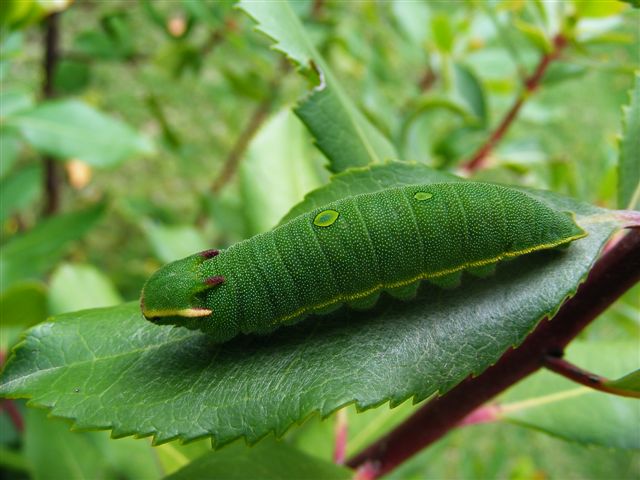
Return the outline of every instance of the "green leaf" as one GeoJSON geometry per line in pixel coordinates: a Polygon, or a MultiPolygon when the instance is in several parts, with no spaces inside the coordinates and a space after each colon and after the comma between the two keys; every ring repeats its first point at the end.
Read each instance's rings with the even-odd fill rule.
{"type": "MultiPolygon", "coordinates": [[[[470,108],[452,95],[446,97],[438,95],[429,95],[418,100],[411,108],[410,112],[402,123],[399,134],[399,140],[404,152],[404,158],[418,158],[425,159],[426,163],[432,164],[436,159],[428,158],[438,151],[436,146],[443,142],[443,138],[448,138],[453,130],[464,128],[459,125],[477,125],[478,121],[471,113],[470,108]]],[[[468,141],[468,136],[464,135],[463,139],[468,141]]]]}
{"type": "Polygon", "coordinates": [[[582,17],[599,18],[607,17],[619,14],[628,7],[622,2],[614,0],[600,0],[596,1],[590,0],[572,0],[575,7],[578,18],[582,17]]]}
{"type": "Polygon", "coordinates": [[[543,77],[542,81],[544,85],[554,85],[567,80],[573,80],[582,77],[589,72],[589,69],[583,65],[564,62],[552,62],[543,77]]]}
{"type": "Polygon", "coordinates": [[[319,186],[321,182],[319,162],[314,162],[314,153],[318,155],[308,141],[308,136],[300,120],[288,111],[283,111],[268,121],[252,141],[239,172],[241,193],[245,209],[250,235],[266,231],[275,226],[283,215],[294,205],[302,200],[305,193],[319,186]]]}
{"type": "Polygon", "coordinates": [[[635,84],[633,89],[630,93],[630,104],[623,108],[623,131],[620,143],[620,148],[618,174],[618,207],[632,209],[640,208],[640,73],[636,73],[635,78],[635,84]]]}
{"type": "Polygon", "coordinates": [[[6,472],[7,470],[17,472],[23,472],[28,475],[29,471],[29,465],[23,455],[15,451],[0,447],[0,467],[6,472]]]}
{"type": "Polygon", "coordinates": [[[98,478],[100,470],[100,458],[98,449],[91,442],[89,435],[75,435],[68,430],[68,426],[59,420],[51,421],[46,418],[45,412],[29,409],[26,414],[25,449],[25,455],[31,466],[31,472],[34,480],[44,480],[54,478],[98,478]]]}
{"type": "Polygon", "coordinates": [[[393,146],[374,125],[370,123],[351,100],[340,84],[327,64],[317,51],[299,19],[287,1],[255,2],[241,0],[238,5],[258,23],[257,29],[276,41],[274,48],[287,56],[305,73],[309,76],[313,75],[315,68],[319,69],[320,83],[295,110],[315,138],[317,146],[330,160],[329,169],[338,172],[354,166],[361,166],[397,158],[397,154],[393,146]]]}
{"type": "Polygon", "coordinates": [[[197,458],[211,451],[211,445],[207,438],[202,440],[186,443],[188,444],[180,444],[176,442],[168,443],[154,447],[154,451],[158,457],[158,461],[166,474],[170,474],[175,472],[197,458]]]}
{"type": "Polygon", "coordinates": [[[58,100],[41,103],[33,109],[14,115],[7,120],[9,124],[16,127],[33,147],[43,153],[52,155],[63,160],[74,158],[81,160],[95,167],[111,167],[136,154],[148,153],[152,151],[149,141],[137,133],[129,126],[96,110],[81,102],[74,100],[58,100]]]}
{"type": "Polygon", "coordinates": [[[25,420],[25,455],[31,466],[33,480],[68,479],[110,479],[159,478],[161,473],[157,465],[152,451],[146,442],[130,439],[123,440],[116,442],[111,440],[102,432],[91,432],[75,433],[70,431],[64,421],[48,419],[43,411],[28,409],[25,420]]]}
{"type": "Polygon", "coordinates": [[[410,39],[416,46],[422,46],[429,33],[425,26],[429,24],[431,14],[429,4],[420,2],[392,2],[389,4],[393,17],[401,29],[410,39]]]}
{"type": "Polygon", "coordinates": [[[1,248],[0,255],[0,289],[4,290],[20,280],[38,278],[56,264],[67,250],[69,243],[80,238],[100,220],[104,211],[104,204],[98,204],[87,209],[71,213],[62,214],[43,221],[31,230],[12,239],[1,248]]]}
{"type": "Polygon", "coordinates": [[[543,52],[548,53],[552,51],[552,47],[551,42],[542,28],[539,26],[532,24],[520,19],[515,19],[514,25],[524,36],[529,42],[539,50],[543,52]]]}
{"type": "Polygon", "coordinates": [[[3,88],[0,94],[0,118],[4,121],[13,115],[29,109],[33,107],[34,103],[33,95],[31,95],[28,91],[21,89],[9,89],[3,88]]]}
{"type": "Polygon", "coordinates": [[[481,126],[485,126],[488,121],[488,117],[486,101],[483,88],[479,80],[472,70],[466,66],[456,62],[455,66],[455,81],[457,92],[460,97],[467,106],[470,111],[479,119],[481,126]]]}
{"type": "Polygon", "coordinates": [[[72,60],[62,60],[57,66],[54,75],[54,85],[56,90],[63,94],[73,94],[78,92],[87,87],[90,81],[91,73],[89,66],[83,62],[72,60]]]}
{"type": "MultiPolygon", "coordinates": [[[[509,347],[520,344],[542,318],[555,312],[564,299],[574,292],[617,225],[610,223],[588,222],[589,236],[572,244],[569,250],[540,252],[500,264],[495,275],[485,279],[465,277],[461,288],[445,290],[423,285],[416,300],[407,303],[384,298],[375,309],[359,312],[347,309],[279,330],[265,337],[246,336],[224,344],[215,344],[205,335],[188,329],[156,326],[142,318],[137,302],[116,307],[67,314],[33,328],[13,353],[1,377],[0,396],[31,398],[30,404],[51,409],[53,415],[74,419],[75,427],[113,429],[113,436],[153,435],[157,444],[178,438],[188,440],[211,435],[218,446],[243,436],[252,444],[272,431],[278,436],[316,411],[324,417],[349,402],[364,410],[389,401],[393,407],[412,397],[417,401],[446,392],[471,374],[477,375],[498,360],[509,347]]],[[[361,189],[367,183],[379,189],[396,184],[407,171],[395,164],[370,170],[368,177],[356,170],[361,189]]],[[[526,190],[555,209],[575,211],[579,220],[604,211],[548,192],[526,190]]],[[[422,177],[411,175],[411,182],[444,175],[424,167],[422,177]]],[[[349,184],[346,174],[337,177],[349,184]]]]}
{"type": "Polygon", "coordinates": [[[590,480],[631,480],[638,476],[638,455],[636,451],[620,450],[594,446],[587,448],[583,445],[567,442],[533,430],[503,423],[486,423],[467,428],[456,428],[430,447],[423,450],[386,476],[384,480],[427,479],[499,479],[522,480],[544,479],[565,480],[571,479],[590,480]]]}
{"type": "Polygon", "coordinates": [[[76,51],[88,57],[103,60],[117,60],[124,57],[115,46],[113,41],[104,31],[89,31],[81,32],[74,40],[73,46],[76,51]]]}
{"type": "Polygon", "coordinates": [[[280,224],[284,223],[308,211],[318,207],[346,197],[381,190],[395,184],[428,183],[464,181],[459,177],[427,167],[423,164],[408,162],[391,161],[384,164],[361,168],[353,168],[331,177],[331,182],[307,194],[302,202],[296,205],[285,215],[280,224]]]}
{"type": "Polygon", "coordinates": [[[159,125],[162,131],[162,139],[166,146],[168,146],[171,150],[178,151],[182,145],[182,142],[180,136],[172,125],[165,112],[162,100],[159,97],[152,93],[147,96],[146,100],[149,110],[159,125]]]}
{"type": "Polygon", "coordinates": [[[246,211],[242,203],[239,195],[229,189],[225,189],[218,196],[207,195],[203,200],[208,215],[214,228],[213,238],[220,238],[221,244],[230,244],[244,239],[249,236],[248,232],[249,228],[246,220],[246,211]]]}
{"type": "Polygon", "coordinates": [[[71,3],[65,2],[51,2],[47,0],[4,0],[0,14],[0,25],[11,30],[23,29],[39,21],[51,13],[64,11],[71,3]]]}
{"type": "MultiPolygon", "coordinates": [[[[8,31],[0,36],[0,81],[5,82],[8,78],[12,64],[14,59],[21,56],[22,52],[24,36],[22,31],[8,31]]],[[[0,25],[3,24],[2,16],[9,9],[0,9],[0,25]]],[[[5,85],[3,82],[3,88],[5,85]]]]}
{"type": "Polygon", "coordinates": [[[620,389],[629,391],[640,392],[640,369],[638,369],[618,379],[607,382],[606,385],[612,387],[620,389]]]}
{"type": "Polygon", "coordinates": [[[112,13],[108,13],[100,18],[100,23],[103,29],[94,29],[82,32],[74,39],[73,46],[73,50],[84,56],[92,59],[109,60],[122,60],[130,57],[135,53],[133,48],[132,39],[132,32],[133,30],[128,21],[127,15],[122,11],[115,11],[112,13]]]}
{"type": "Polygon", "coordinates": [[[363,166],[374,163],[380,163],[385,160],[398,158],[396,151],[389,141],[353,106],[346,96],[342,97],[338,94],[334,83],[328,81],[327,86],[321,90],[316,90],[296,108],[295,112],[307,126],[315,138],[315,143],[330,161],[328,168],[333,172],[339,172],[354,166],[363,166]]]}
{"type": "Polygon", "coordinates": [[[38,166],[33,166],[19,170],[0,180],[0,223],[4,223],[12,214],[30,205],[40,195],[42,180],[42,169],[38,166]]]}
{"type": "Polygon", "coordinates": [[[45,286],[41,282],[30,281],[17,283],[0,294],[0,315],[3,327],[12,326],[20,326],[24,328],[31,326],[44,320],[48,316],[47,301],[47,295],[45,286]]]}
{"type": "Polygon", "coordinates": [[[14,129],[5,127],[4,125],[0,125],[0,178],[5,177],[12,169],[18,157],[20,146],[20,138],[18,132],[14,129]]]}
{"type": "Polygon", "coordinates": [[[142,223],[143,230],[157,258],[166,263],[182,258],[195,252],[205,250],[211,247],[197,229],[190,225],[165,225],[146,219],[142,223]]]}
{"type": "Polygon", "coordinates": [[[217,27],[224,21],[225,16],[229,14],[229,10],[234,7],[232,3],[216,2],[209,4],[198,2],[194,2],[187,0],[183,0],[181,3],[182,7],[190,15],[202,22],[211,27],[217,27]]]}
{"type": "Polygon", "coordinates": [[[49,302],[49,308],[51,315],[89,308],[111,306],[122,302],[122,299],[110,280],[96,268],[90,265],[63,263],[53,272],[50,283],[49,302]]]}
{"type": "MultiPolygon", "coordinates": [[[[626,398],[596,391],[580,385],[549,371],[540,371],[506,392],[502,398],[498,414],[501,418],[575,442],[625,449],[640,449],[640,436],[638,436],[638,426],[640,422],[640,403],[636,399],[626,398]]],[[[574,342],[567,351],[567,359],[576,365],[606,376],[618,376],[637,367],[638,360],[638,342],[632,341],[626,343],[610,344],[595,342],[574,342]]]]}
{"type": "Polygon", "coordinates": [[[306,454],[284,443],[272,441],[263,443],[251,448],[241,444],[236,444],[217,452],[211,452],[202,456],[175,473],[166,477],[166,480],[204,480],[214,478],[223,478],[227,480],[242,480],[250,478],[271,479],[276,480],[288,478],[299,479],[347,479],[352,478],[353,472],[346,468],[316,458],[306,454]]]}
{"type": "Polygon", "coordinates": [[[640,0],[620,0],[623,2],[631,5],[635,8],[640,8],[640,0]]]}
{"type": "MultiPolygon", "coordinates": [[[[6,32],[4,35],[0,36],[0,79],[4,80],[9,69],[8,65],[10,61],[21,55],[24,44],[24,34],[20,31],[13,31],[11,32],[6,32]]],[[[0,15],[1,18],[2,16],[3,11],[0,15]]]]}
{"type": "Polygon", "coordinates": [[[431,20],[431,28],[436,46],[439,50],[445,53],[451,53],[453,49],[455,38],[454,30],[449,15],[442,13],[433,16],[431,20]]]}
{"type": "Polygon", "coordinates": [[[3,29],[12,30],[22,29],[38,21],[44,16],[46,12],[38,2],[34,0],[4,0],[3,7],[0,11],[0,25],[2,25],[3,29]]]}

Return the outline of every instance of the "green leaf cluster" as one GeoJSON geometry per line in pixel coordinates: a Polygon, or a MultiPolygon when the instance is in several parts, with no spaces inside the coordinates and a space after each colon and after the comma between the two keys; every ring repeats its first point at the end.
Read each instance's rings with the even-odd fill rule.
{"type": "MultiPolygon", "coordinates": [[[[206,478],[212,475],[231,478],[344,478],[351,472],[334,464],[335,426],[347,427],[346,456],[354,455],[400,423],[436,395],[443,395],[470,375],[480,375],[574,293],[619,225],[608,208],[637,209],[640,149],[637,10],[622,2],[420,2],[252,2],[144,2],[59,5],[60,50],[51,80],[57,99],[41,99],[43,42],[37,24],[46,23],[52,2],[7,1],[0,12],[0,219],[0,358],[9,357],[0,376],[0,393],[26,423],[22,434],[4,410],[0,418],[0,465],[8,478],[206,478]],[[504,263],[486,280],[465,276],[459,289],[443,290],[423,285],[415,302],[398,302],[384,296],[375,309],[359,312],[345,309],[263,337],[243,337],[219,346],[197,332],[152,325],[141,317],[136,298],[145,279],[162,264],[209,247],[222,248],[334,200],[401,184],[471,180],[497,182],[520,188],[554,208],[576,212],[590,234],[564,252],[548,251],[504,263]],[[467,179],[455,175],[492,134],[518,98],[524,106],[491,151],[485,168],[467,179]],[[551,62],[538,88],[523,97],[523,79],[533,73],[559,33],[568,41],[561,56],[551,62]],[[50,164],[57,170],[61,209],[53,215],[41,214],[49,196],[50,164]],[[118,436],[154,437],[154,443],[128,438],[114,441],[100,428],[118,436]],[[228,170],[230,179],[218,189],[211,187],[228,170]]],[[[564,478],[568,472],[584,478],[637,478],[639,402],[588,390],[548,372],[538,372],[485,406],[493,424],[459,428],[394,471],[388,478],[564,478]]],[[[637,391],[638,286],[598,319],[567,351],[567,359],[610,378],[610,387],[637,391]]]]}
{"type": "MultiPolygon", "coordinates": [[[[243,436],[252,444],[271,432],[281,436],[291,425],[318,411],[324,417],[343,405],[354,403],[362,410],[388,402],[395,406],[412,397],[417,401],[445,392],[472,373],[476,376],[492,364],[510,347],[521,343],[538,321],[556,310],[564,299],[573,293],[617,225],[613,223],[595,223],[588,227],[589,236],[564,255],[550,252],[525,257],[501,266],[491,280],[464,279],[464,288],[446,291],[424,285],[416,302],[386,301],[375,309],[360,313],[345,311],[279,331],[267,337],[247,337],[217,346],[205,335],[178,328],[156,326],[144,320],[137,304],[68,314],[34,329],[17,349],[3,376],[2,395],[29,396],[34,404],[51,408],[54,415],[72,419],[77,428],[111,428],[114,436],[153,435],[157,444],[174,439],[190,440],[211,435],[218,446],[243,436]],[[60,347],[78,337],[83,339],[63,357],[59,356],[60,347]],[[117,398],[128,398],[126,412],[120,410],[117,398]],[[269,377],[271,387],[265,390],[259,381],[269,377]],[[147,378],[146,387],[140,390],[136,379],[147,378]],[[47,365],[46,371],[39,373],[40,365],[47,365]]],[[[356,170],[352,175],[365,180],[348,182],[357,188],[367,184],[382,188],[412,170],[412,181],[428,182],[442,177],[428,168],[394,163],[371,169],[356,170]]],[[[530,192],[557,209],[574,211],[583,218],[599,214],[600,210],[543,192],[530,192]]],[[[333,193],[328,186],[320,191],[325,199],[333,193]]],[[[349,172],[337,177],[345,181],[349,172]]]]}

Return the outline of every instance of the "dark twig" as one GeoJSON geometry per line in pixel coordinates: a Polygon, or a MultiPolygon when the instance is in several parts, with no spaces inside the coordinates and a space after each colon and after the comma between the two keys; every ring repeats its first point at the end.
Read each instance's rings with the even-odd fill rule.
{"type": "Polygon", "coordinates": [[[488,139],[463,166],[463,170],[467,172],[472,172],[482,168],[484,165],[487,157],[503,137],[513,122],[516,118],[524,103],[529,97],[540,85],[548,66],[559,57],[562,51],[567,46],[567,39],[561,34],[557,34],[553,40],[553,47],[551,51],[542,56],[538,65],[532,75],[525,79],[522,91],[517,98],[515,102],[506,114],[498,126],[488,139]]]}
{"type": "Polygon", "coordinates": [[[596,390],[621,396],[636,398],[640,398],[640,392],[629,391],[607,385],[608,379],[585,370],[557,356],[549,355],[544,359],[544,367],[573,381],[596,390]]]}
{"type": "Polygon", "coordinates": [[[217,194],[222,188],[226,184],[232,179],[240,163],[240,161],[250,141],[267,118],[273,102],[272,94],[268,94],[256,107],[248,122],[236,141],[226,158],[221,172],[212,184],[212,191],[217,194]]]}
{"type": "Polygon", "coordinates": [[[213,193],[217,193],[232,179],[251,140],[268,117],[268,115],[279,93],[282,76],[289,68],[288,63],[282,61],[278,74],[269,84],[265,98],[257,105],[254,111],[244,129],[240,134],[225,160],[223,166],[222,170],[213,183],[211,189],[213,193]]]}
{"type": "Polygon", "coordinates": [[[55,71],[59,58],[59,19],[60,13],[51,13],[45,20],[45,35],[44,39],[45,43],[44,62],[44,76],[42,93],[45,98],[51,98],[55,96],[53,81],[55,71]]]}
{"type": "Polygon", "coordinates": [[[376,467],[377,476],[387,473],[416,453],[438,440],[471,413],[496,395],[542,367],[549,355],[560,356],[569,342],[620,296],[640,280],[640,230],[632,230],[617,244],[597,261],[584,284],[580,286],[575,296],[566,302],[551,321],[543,320],[518,348],[508,350],[495,364],[477,377],[467,378],[443,396],[432,400],[394,430],[348,461],[347,465],[356,469],[369,462],[376,467]]]}
{"type": "Polygon", "coordinates": [[[437,77],[434,71],[429,64],[420,78],[418,83],[418,87],[421,92],[425,92],[431,89],[435,83],[437,79],[437,77]]]}
{"type": "MultiPolygon", "coordinates": [[[[45,23],[45,34],[44,39],[45,45],[44,62],[44,74],[42,94],[45,99],[53,98],[55,94],[53,82],[55,71],[59,58],[59,19],[60,13],[53,13],[46,18],[45,23]]],[[[44,165],[44,179],[45,201],[42,213],[46,216],[52,215],[58,211],[60,202],[60,174],[56,160],[50,156],[43,157],[44,165]]]]}
{"type": "Polygon", "coordinates": [[[313,0],[311,10],[311,17],[317,20],[320,19],[323,15],[325,0],[313,0]]]}

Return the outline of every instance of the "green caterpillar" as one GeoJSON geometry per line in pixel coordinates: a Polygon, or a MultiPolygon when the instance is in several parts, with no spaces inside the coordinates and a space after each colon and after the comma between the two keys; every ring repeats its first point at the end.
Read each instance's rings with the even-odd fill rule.
{"type": "Polygon", "coordinates": [[[241,333],[267,333],[281,326],[298,322],[310,313],[327,313],[345,303],[355,308],[368,308],[374,305],[383,290],[400,299],[413,298],[422,279],[443,287],[458,286],[463,269],[479,276],[490,273],[498,261],[540,250],[563,246],[588,234],[575,223],[572,213],[556,211],[525,193],[497,185],[467,182],[403,186],[345,198],[301,215],[271,231],[238,243],[223,251],[210,250],[193,255],[164,266],[147,281],[141,296],[141,310],[147,319],[158,324],[173,324],[204,331],[218,341],[225,341],[241,333]]]}

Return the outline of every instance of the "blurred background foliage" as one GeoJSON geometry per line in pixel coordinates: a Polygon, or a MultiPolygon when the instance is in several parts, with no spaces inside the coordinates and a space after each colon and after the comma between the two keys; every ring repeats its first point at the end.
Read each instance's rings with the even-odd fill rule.
{"type": "MultiPolygon", "coordinates": [[[[327,182],[326,160],[293,110],[318,79],[297,74],[266,37],[254,30],[254,22],[229,1],[54,1],[5,0],[0,15],[0,215],[2,238],[0,269],[0,348],[3,358],[22,330],[53,314],[136,299],[145,278],[163,263],[211,246],[222,247],[273,227],[307,192],[327,182]]],[[[618,138],[622,130],[622,105],[627,104],[640,61],[640,14],[627,3],[614,1],[471,0],[455,2],[345,2],[316,0],[291,2],[306,31],[355,105],[393,144],[401,160],[420,162],[456,173],[490,135],[521,93],[524,80],[553,48],[553,37],[560,32],[570,41],[559,59],[551,64],[537,89],[525,96],[523,108],[475,178],[549,189],[601,206],[617,208],[618,138]]],[[[629,452],[574,445],[523,428],[501,424],[462,428],[391,475],[396,478],[638,478],[640,461],[629,452]]],[[[0,461],[3,478],[52,478],[45,465],[54,465],[65,478],[155,478],[176,470],[209,448],[206,440],[187,446],[165,445],[151,450],[143,440],[106,441],[107,433],[70,434],[63,422],[44,421],[44,415],[13,401],[14,414],[27,423],[22,433],[6,407],[0,417],[0,461]],[[67,461],[78,449],[87,454],[78,461],[67,461]]],[[[586,331],[583,338],[611,341],[640,335],[638,286],[586,331]]],[[[406,404],[390,412],[386,406],[358,415],[348,408],[349,438],[361,448],[415,408],[406,404]]],[[[285,440],[313,455],[331,459],[334,421],[312,419],[285,440]]]]}

